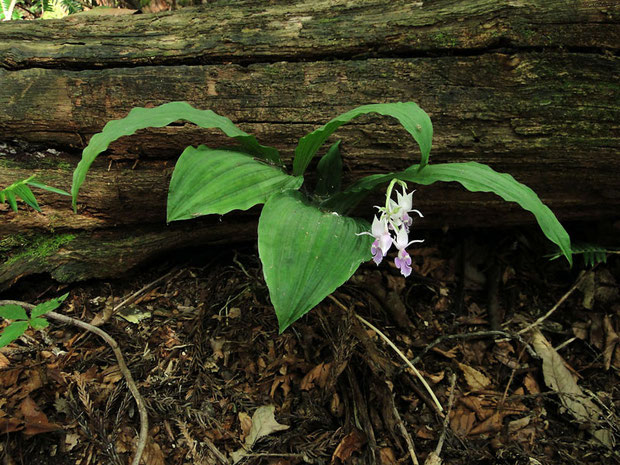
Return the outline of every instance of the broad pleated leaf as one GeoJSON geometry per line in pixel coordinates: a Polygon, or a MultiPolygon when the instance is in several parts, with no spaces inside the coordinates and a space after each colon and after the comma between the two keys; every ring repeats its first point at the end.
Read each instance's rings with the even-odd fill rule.
{"type": "Polygon", "coordinates": [[[49,300],[39,304],[31,310],[31,317],[34,318],[38,317],[46,313],[54,310],[58,308],[67,297],[69,294],[67,293],[59,297],[49,300]]]}
{"type": "Polygon", "coordinates": [[[280,333],[309,311],[350,278],[362,262],[371,259],[370,247],[373,238],[366,235],[357,237],[357,233],[371,230],[367,222],[322,211],[307,202],[301,193],[289,190],[271,197],[263,208],[258,225],[258,247],[264,275],[278,320],[280,333]]]}
{"type": "Polygon", "coordinates": [[[4,329],[0,335],[0,348],[5,346],[9,344],[21,336],[25,331],[28,327],[28,321],[17,321],[12,323],[4,329]]]}
{"type": "Polygon", "coordinates": [[[533,213],[538,223],[546,237],[560,247],[562,252],[572,266],[572,259],[569,235],[559,222],[553,213],[540,199],[534,191],[525,185],[517,181],[509,174],[496,172],[488,166],[474,162],[465,163],[449,163],[433,165],[428,165],[422,169],[415,165],[402,172],[368,176],[357,181],[346,190],[326,203],[326,205],[337,210],[345,210],[352,207],[363,198],[365,194],[377,186],[395,178],[420,184],[428,185],[438,181],[451,182],[458,182],[468,190],[474,192],[491,192],[501,197],[505,200],[518,203],[522,208],[533,213]]]}
{"type": "Polygon", "coordinates": [[[267,147],[260,145],[255,138],[236,127],[228,118],[218,115],[210,110],[199,110],[184,102],[172,102],[153,108],[135,108],[131,110],[127,117],[121,119],[108,122],[100,133],[93,135],[87,147],[83,150],[82,158],[73,174],[73,182],[71,191],[73,207],[76,208],[76,201],[79,190],[91,165],[98,155],[107,149],[110,143],[124,136],[130,136],[140,129],[162,127],[179,120],[188,121],[204,128],[217,128],[221,130],[228,136],[234,138],[248,151],[276,164],[281,164],[278,152],[275,148],[267,147]]]}
{"type": "Polygon", "coordinates": [[[342,125],[361,115],[371,113],[377,113],[381,115],[396,118],[407,132],[409,132],[419,145],[422,152],[420,166],[426,165],[430,154],[433,130],[430,118],[418,105],[412,102],[400,103],[372,104],[358,107],[333,119],[322,127],[304,136],[299,142],[295,152],[293,175],[302,175],[322,144],[342,125]]]}
{"type": "Polygon", "coordinates": [[[435,165],[429,165],[420,171],[415,167],[409,168],[403,172],[401,179],[427,185],[439,181],[449,182],[453,181],[461,183],[467,190],[474,192],[492,192],[507,201],[516,202],[524,209],[531,212],[535,217],[540,227],[547,238],[559,246],[572,267],[572,255],[569,236],[552,211],[545,205],[531,188],[517,181],[510,174],[497,172],[486,165],[473,162],[467,163],[450,163],[435,165]]]}
{"type": "Polygon", "coordinates": [[[317,169],[318,178],[316,188],[314,194],[318,196],[328,196],[340,191],[341,187],[342,173],[342,160],[339,147],[341,142],[339,141],[332,145],[326,154],[321,159],[318,164],[317,169]]]}
{"type": "Polygon", "coordinates": [[[0,317],[11,320],[24,320],[29,319],[25,309],[18,305],[14,304],[10,304],[6,305],[0,307],[0,317]]]}
{"type": "Polygon", "coordinates": [[[234,151],[213,149],[203,146],[197,148],[187,147],[177,162],[170,183],[167,206],[167,222],[182,220],[210,214],[224,214],[232,210],[246,210],[255,205],[266,202],[271,195],[287,189],[299,189],[304,178],[287,175],[279,168],[257,160],[246,154],[234,151]]]}

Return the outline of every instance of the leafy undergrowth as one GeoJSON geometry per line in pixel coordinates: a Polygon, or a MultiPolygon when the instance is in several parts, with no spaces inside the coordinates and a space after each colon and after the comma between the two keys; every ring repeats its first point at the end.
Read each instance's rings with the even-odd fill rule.
{"type": "MultiPolygon", "coordinates": [[[[43,278],[20,283],[3,296],[34,303],[70,291],[61,313],[99,324],[118,341],[149,409],[150,433],[143,464],[216,464],[237,459],[240,463],[282,465],[313,464],[412,464],[409,440],[421,464],[445,437],[439,455],[445,464],[602,464],[619,462],[610,445],[618,438],[620,347],[619,261],[614,257],[590,271],[559,308],[533,330],[516,337],[516,333],[550,310],[578,279],[579,266],[570,271],[561,261],[549,262],[522,237],[453,234],[414,251],[414,275],[405,282],[394,267],[366,265],[336,293],[281,335],[253,249],[228,252],[209,251],[199,258],[156,263],[131,279],[60,286],[43,278]],[[425,388],[381,338],[358,320],[356,314],[373,323],[415,363],[450,416],[446,426],[425,388]],[[495,318],[509,338],[489,334],[463,335],[487,331],[495,318]],[[138,290],[138,295],[113,314],[113,309],[138,290]],[[144,287],[163,276],[154,286],[144,287]]],[[[0,458],[10,464],[128,464],[139,428],[138,413],[111,350],[94,335],[53,322],[45,334],[28,332],[20,340],[0,350],[0,458]]]]}

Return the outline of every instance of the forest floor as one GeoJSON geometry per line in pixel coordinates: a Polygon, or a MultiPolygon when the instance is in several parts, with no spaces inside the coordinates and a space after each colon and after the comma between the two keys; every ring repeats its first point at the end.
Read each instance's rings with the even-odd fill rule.
{"type": "MultiPolygon", "coordinates": [[[[620,257],[616,255],[592,268],[578,255],[571,270],[563,259],[545,259],[540,233],[464,231],[430,234],[423,246],[412,250],[415,271],[406,281],[391,264],[366,264],[343,286],[280,336],[254,246],[241,246],[234,250],[202,249],[163,258],[122,279],[60,285],[43,276],[24,279],[0,297],[35,303],[70,292],[59,312],[97,325],[116,339],[146,404],[149,418],[149,436],[142,462],[150,465],[239,463],[280,465],[315,464],[464,464],[597,464],[620,463],[612,444],[620,437],[620,294],[620,257]],[[429,390],[382,337],[382,333],[410,360],[429,385],[429,390]],[[489,332],[494,325],[504,333],[489,332]]],[[[43,333],[30,331],[0,352],[0,457],[4,464],[130,464],[140,427],[137,408],[110,347],[94,334],[53,321],[43,333]]]]}

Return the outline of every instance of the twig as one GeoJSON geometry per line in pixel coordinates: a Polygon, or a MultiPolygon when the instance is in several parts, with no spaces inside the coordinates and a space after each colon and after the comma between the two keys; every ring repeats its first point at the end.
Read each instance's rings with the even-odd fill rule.
{"type": "Polygon", "coordinates": [[[518,333],[516,334],[504,331],[492,331],[482,331],[467,333],[463,333],[440,336],[424,348],[421,353],[412,360],[412,363],[418,363],[425,354],[444,341],[454,339],[460,339],[481,338],[495,336],[501,336],[508,339],[514,339],[521,343],[532,357],[539,360],[539,357],[533,349],[518,333]]]}
{"type": "Polygon", "coordinates": [[[408,451],[412,461],[413,465],[420,465],[416,455],[413,440],[408,432],[396,407],[395,400],[393,395],[391,395],[392,404],[392,408],[393,414],[401,433],[405,440],[407,444],[408,451]]]}
{"type": "Polygon", "coordinates": [[[456,378],[456,374],[452,373],[450,381],[450,393],[448,403],[448,408],[447,413],[444,419],[442,427],[442,432],[436,447],[434,454],[438,457],[440,457],[441,451],[445,440],[448,427],[449,417],[453,406],[454,398],[454,394],[456,378]]]}
{"type": "MultiPolygon", "coordinates": [[[[386,335],[373,325],[362,317],[356,314],[355,313],[356,318],[361,322],[377,333],[397,354],[407,365],[414,373],[423,385],[431,397],[437,408],[440,415],[443,413],[443,408],[436,396],[426,381],[415,367],[402,352],[386,335]]],[[[327,296],[342,309],[348,311],[347,307],[331,295],[327,296]]]]}
{"type": "MultiPolygon", "coordinates": [[[[169,272],[153,281],[149,283],[125,299],[120,303],[114,307],[112,311],[112,315],[116,314],[120,309],[136,300],[141,294],[149,290],[157,284],[169,276],[174,272],[178,270],[174,269],[169,272]]],[[[185,270],[180,270],[172,279],[177,277],[185,270]]]]}
{"type": "Polygon", "coordinates": [[[592,269],[587,272],[582,272],[571,288],[561,297],[558,301],[546,314],[539,318],[533,323],[529,325],[525,328],[515,334],[520,335],[528,332],[532,329],[538,326],[543,322],[556,311],[559,307],[578,287],[585,278],[587,276],[596,268],[596,264],[592,269]]]}
{"type": "Polygon", "coordinates": [[[503,408],[504,403],[508,394],[509,389],[514,379],[515,374],[519,365],[521,361],[521,359],[524,353],[524,349],[522,349],[519,354],[517,359],[517,363],[515,365],[512,370],[507,384],[504,391],[501,399],[499,403],[498,402],[498,407],[503,408]]]}
{"type": "MultiPolygon", "coordinates": [[[[46,317],[63,323],[79,327],[100,336],[112,349],[117,360],[119,367],[136,402],[140,418],[140,429],[138,442],[132,465],[139,465],[142,454],[146,445],[148,434],[148,417],[144,401],[140,394],[131,374],[126,364],[122,353],[117,342],[111,336],[101,329],[83,321],[51,311],[45,314],[46,317]]],[[[32,310],[36,306],[25,302],[9,300],[0,300],[0,305],[4,305],[15,304],[27,309],[32,310]]]]}
{"type": "Polygon", "coordinates": [[[224,464],[228,464],[230,462],[229,461],[226,457],[205,434],[202,439],[206,444],[209,449],[216,457],[220,462],[224,464]]]}

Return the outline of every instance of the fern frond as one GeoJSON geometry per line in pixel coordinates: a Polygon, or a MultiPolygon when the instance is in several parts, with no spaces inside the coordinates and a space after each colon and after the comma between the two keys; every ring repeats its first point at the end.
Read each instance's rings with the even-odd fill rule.
{"type": "MultiPolygon", "coordinates": [[[[571,243],[571,249],[573,254],[578,254],[583,255],[585,266],[592,267],[600,263],[606,263],[609,254],[619,254],[620,252],[617,248],[611,248],[589,243],[581,243],[571,243]]],[[[552,254],[546,255],[550,260],[554,260],[562,256],[562,252],[558,251],[552,254]]]]}

